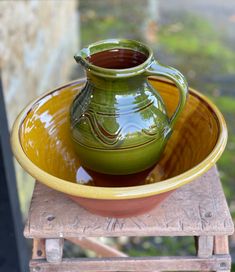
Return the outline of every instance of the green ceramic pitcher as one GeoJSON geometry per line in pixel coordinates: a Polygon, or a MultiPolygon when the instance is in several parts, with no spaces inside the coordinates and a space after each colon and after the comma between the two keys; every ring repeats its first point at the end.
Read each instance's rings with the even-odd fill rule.
{"type": "Polygon", "coordinates": [[[83,166],[98,172],[119,175],[125,175],[139,172],[151,167],[159,160],[176,122],[185,105],[188,89],[187,83],[183,75],[175,69],[161,64],[154,59],[152,50],[147,46],[137,41],[122,39],[109,39],[92,44],[80,51],[74,58],[86,69],[87,81],[84,87],[72,103],[70,112],[71,128],[71,133],[76,151],[83,166]],[[178,88],[180,95],[179,103],[172,117],[168,117],[165,105],[161,97],[148,81],[148,77],[153,75],[166,77],[174,82],[178,88]]]}

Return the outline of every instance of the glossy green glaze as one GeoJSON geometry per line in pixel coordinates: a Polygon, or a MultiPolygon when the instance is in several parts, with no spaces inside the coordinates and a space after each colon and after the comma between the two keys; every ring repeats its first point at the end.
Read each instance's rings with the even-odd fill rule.
{"type": "MultiPolygon", "coordinates": [[[[173,68],[161,65],[154,59],[151,49],[144,45],[138,42],[130,40],[106,40],[91,45],[87,48],[81,50],[80,54],[75,56],[76,61],[81,64],[86,68],[87,76],[87,81],[85,86],[72,103],[70,112],[72,137],[82,165],[95,171],[110,174],[121,175],[134,173],[142,171],[150,167],[158,161],[171,134],[175,123],[185,104],[188,90],[187,83],[182,74],[173,68]],[[180,97],[179,104],[175,112],[171,118],[168,117],[164,103],[160,96],[148,82],[148,76],[157,75],[166,77],[172,80],[177,86],[180,92],[180,97]],[[115,57],[112,52],[105,55],[108,50],[115,50],[118,49],[127,49],[136,51],[142,53],[145,58],[144,62],[138,63],[138,57],[136,57],[138,65],[123,69],[115,69],[105,68],[96,65],[90,61],[92,56],[94,60],[98,63],[96,53],[103,52],[104,54],[100,61],[102,64],[106,62],[111,64],[115,63],[115,57]]],[[[128,61],[133,55],[125,55],[122,59],[128,61]]]]}

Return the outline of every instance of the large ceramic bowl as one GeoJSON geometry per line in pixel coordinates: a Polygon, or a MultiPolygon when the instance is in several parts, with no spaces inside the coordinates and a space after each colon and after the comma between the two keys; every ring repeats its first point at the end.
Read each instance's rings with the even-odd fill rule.
{"type": "MultiPolygon", "coordinates": [[[[153,168],[144,172],[133,175],[123,176],[109,176],[92,172],[81,167],[70,138],[69,115],[69,108],[73,100],[84,84],[85,80],[81,79],[73,82],[49,92],[34,101],[23,110],[15,122],[12,133],[12,144],[14,155],[25,170],[37,180],[54,189],[66,194],[90,211],[105,216],[124,217],[143,213],[157,205],[173,191],[203,174],[216,162],[221,155],[225,147],[227,139],[227,131],[224,119],[215,105],[197,91],[190,89],[187,104],[175,127],[174,132],[167,145],[161,161],[153,168]]],[[[178,103],[178,92],[175,86],[168,81],[158,78],[152,78],[151,83],[160,93],[166,105],[170,117],[178,103]]]]}

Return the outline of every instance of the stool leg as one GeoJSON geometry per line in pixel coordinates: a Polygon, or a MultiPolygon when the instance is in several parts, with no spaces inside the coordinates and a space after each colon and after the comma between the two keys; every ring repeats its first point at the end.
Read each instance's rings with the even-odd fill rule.
{"type": "Polygon", "coordinates": [[[47,261],[50,263],[57,263],[62,261],[63,253],[63,251],[64,239],[60,238],[56,239],[46,239],[45,243],[46,257],[47,261]]]}
{"type": "MultiPolygon", "coordinates": [[[[229,247],[228,236],[215,236],[214,239],[214,254],[229,254],[229,247]]],[[[231,259],[230,262],[226,263],[224,262],[220,264],[220,269],[215,272],[219,271],[228,272],[229,272],[231,267],[231,259]]]]}
{"type": "Polygon", "coordinates": [[[197,253],[198,257],[201,257],[206,258],[212,256],[213,251],[213,247],[214,237],[212,236],[199,236],[197,242],[197,253]]]}
{"type": "Polygon", "coordinates": [[[44,256],[46,256],[45,249],[45,239],[33,239],[33,246],[32,255],[32,259],[36,260],[37,259],[43,259],[47,258],[44,256]]]}
{"type": "Polygon", "coordinates": [[[207,258],[212,256],[213,250],[213,242],[214,237],[212,236],[195,236],[194,238],[195,242],[196,252],[198,257],[201,258],[207,258]]]}
{"type": "Polygon", "coordinates": [[[229,254],[229,249],[228,236],[215,236],[214,239],[214,254],[229,254]]]}

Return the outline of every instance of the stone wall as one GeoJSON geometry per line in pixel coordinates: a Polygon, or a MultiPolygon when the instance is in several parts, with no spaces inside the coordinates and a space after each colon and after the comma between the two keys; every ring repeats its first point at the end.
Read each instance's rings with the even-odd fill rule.
{"type": "MultiPolygon", "coordinates": [[[[4,1],[0,0],[0,70],[3,82],[5,100],[9,124],[10,129],[17,115],[27,103],[42,93],[69,80],[72,66],[75,65],[73,57],[74,53],[78,50],[79,35],[77,7],[78,7],[78,0],[50,0],[44,1],[38,0],[26,1],[20,0],[12,1],[4,1]]],[[[31,196],[33,184],[33,179],[28,176],[16,162],[16,169],[19,195],[22,209],[26,214],[31,196]]]]}
{"type": "Polygon", "coordinates": [[[5,99],[8,114],[8,118],[10,126],[18,113],[28,102],[46,90],[64,82],[68,80],[72,65],[74,65],[73,55],[78,50],[78,29],[77,6],[78,2],[75,0],[52,0],[42,1],[34,0],[32,1],[0,1],[0,67],[3,79],[5,99]]]}

